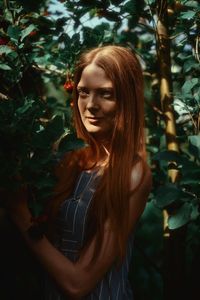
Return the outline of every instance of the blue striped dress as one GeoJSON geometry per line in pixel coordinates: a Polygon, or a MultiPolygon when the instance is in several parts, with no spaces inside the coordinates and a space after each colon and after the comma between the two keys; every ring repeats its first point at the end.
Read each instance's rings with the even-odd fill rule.
{"type": "MultiPolygon", "coordinates": [[[[84,244],[87,213],[91,203],[95,189],[95,185],[98,180],[97,172],[92,172],[82,171],[78,180],[75,189],[71,196],[63,202],[60,208],[57,223],[57,233],[55,241],[55,247],[65,255],[66,257],[75,262],[78,258],[79,249],[81,249],[84,244]]],[[[104,276],[97,284],[95,288],[86,296],[81,299],[88,300],[133,300],[133,296],[131,287],[128,278],[129,267],[133,248],[133,234],[131,234],[127,244],[126,255],[121,266],[117,268],[115,264],[110,268],[104,276]]],[[[45,297],[46,300],[70,300],[60,292],[49,278],[46,280],[45,297]]]]}

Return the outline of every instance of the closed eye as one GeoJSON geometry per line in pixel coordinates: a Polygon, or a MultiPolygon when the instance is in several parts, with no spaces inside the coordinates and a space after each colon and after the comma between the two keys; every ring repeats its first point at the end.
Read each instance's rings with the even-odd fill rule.
{"type": "Polygon", "coordinates": [[[113,97],[113,93],[112,93],[108,91],[102,91],[100,94],[103,98],[107,99],[111,99],[113,97]]]}
{"type": "Polygon", "coordinates": [[[100,95],[102,97],[106,99],[112,99],[114,96],[113,89],[111,88],[100,88],[98,91],[98,92],[100,95]]]}
{"type": "Polygon", "coordinates": [[[89,95],[89,91],[88,91],[84,88],[78,88],[77,90],[80,97],[87,97],[89,95]]]}
{"type": "MultiPolygon", "coordinates": [[[[96,96],[100,96],[101,98],[108,99],[113,99],[114,95],[113,93],[113,89],[111,88],[100,88],[95,90],[96,96]]],[[[88,89],[85,87],[79,87],[78,86],[77,91],[79,95],[79,97],[84,98],[88,97],[90,93],[89,89],[88,89]]]]}

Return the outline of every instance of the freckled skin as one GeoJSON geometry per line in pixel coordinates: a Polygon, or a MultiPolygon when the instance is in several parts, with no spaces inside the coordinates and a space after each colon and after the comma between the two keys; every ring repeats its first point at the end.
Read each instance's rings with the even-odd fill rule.
{"type": "Polygon", "coordinates": [[[105,71],[101,68],[96,65],[97,64],[92,63],[83,70],[81,78],[78,84],[77,88],[79,95],[78,102],[78,106],[82,122],[88,132],[92,134],[96,139],[107,139],[114,127],[115,118],[116,110],[116,99],[114,98],[114,94],[113,85],[110,79],[106,75],[105,71]]]}

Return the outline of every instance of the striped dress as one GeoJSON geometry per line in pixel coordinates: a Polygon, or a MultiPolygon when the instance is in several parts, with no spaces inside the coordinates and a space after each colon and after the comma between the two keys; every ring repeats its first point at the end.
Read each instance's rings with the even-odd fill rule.
{"type": "MultiPolygon", "coordinates": [[[[79,249],[84,245],[85,232],[86,226],[86,216],[94,194],[96,182],[99,180],[96,172],[92,172],[82,171],[78,180],[75,189],[71,197],[65,200],[60,207],[57,223],[57,235],[55,241],[55,247],[65,255],[66,257],[75,262],[78,258],[79,249]]],[[[132,251],[133,249],[133,233],[128,240],[125,258],[121,266],[117,268],[115,264],[109,269],[102,279],[97,284],[95,288],[86,296],[81,299],[88,300],[133,300],[133,295],[128,278],[128,274],[132,251]]],[[[67,296],[62,295],[51,280],[48,277],[46,281],[45,296],[45,300],[70,300],[67,296]]]]}

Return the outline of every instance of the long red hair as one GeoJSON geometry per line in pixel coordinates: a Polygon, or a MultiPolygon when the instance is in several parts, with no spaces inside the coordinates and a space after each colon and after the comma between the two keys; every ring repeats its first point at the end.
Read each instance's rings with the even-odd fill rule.
{"type": "Polygon", "coordinates": [[[94,255],[94,259],[97,255],[103,236],[103,227],[106,220],[109,219],[113,230],[116,235],[119,248],[119,257],[123,258],[125,251],[129,230],[128,226],[129,220],[129,201],[130,195],[135,192],[130,190],[130,184],[131,172],[135,163],[140,159],[144,161],[145,150],[144,135],[144,110],[143,79],[141,67],[136,55],[130,50],[119,46],[105,46],[90,50],[82,54],[76,66],[74,88],[74,97],[73,101],[74,117],[74,123],[78,137],[83,139],[89,146],[82,150],[73,152],[65,157],[57,169],[57,174],[60,179],[56,190],[56,194],[59,199],[58,203],[66,198],[69,194],[74,183],[78,173],[82,170],[91,168],[98,160],[100,149],[94,138],[88,133],[81,120],[78,105],[78,99],[77,86],[81,78],[82,73],[85,67],[92,63],[94,63],[105,71],[108,78],[112,81],[117,105],[117,110],[115,118],[115,124],[110,141],[110,154],[108,163],[103,173],[92,202],[88,217],[88,224],[93,225],[87,227],[93,230],[88,232],[87,239],[88,243],[95,234],[96,236],[96,249],[94,255]]]}

